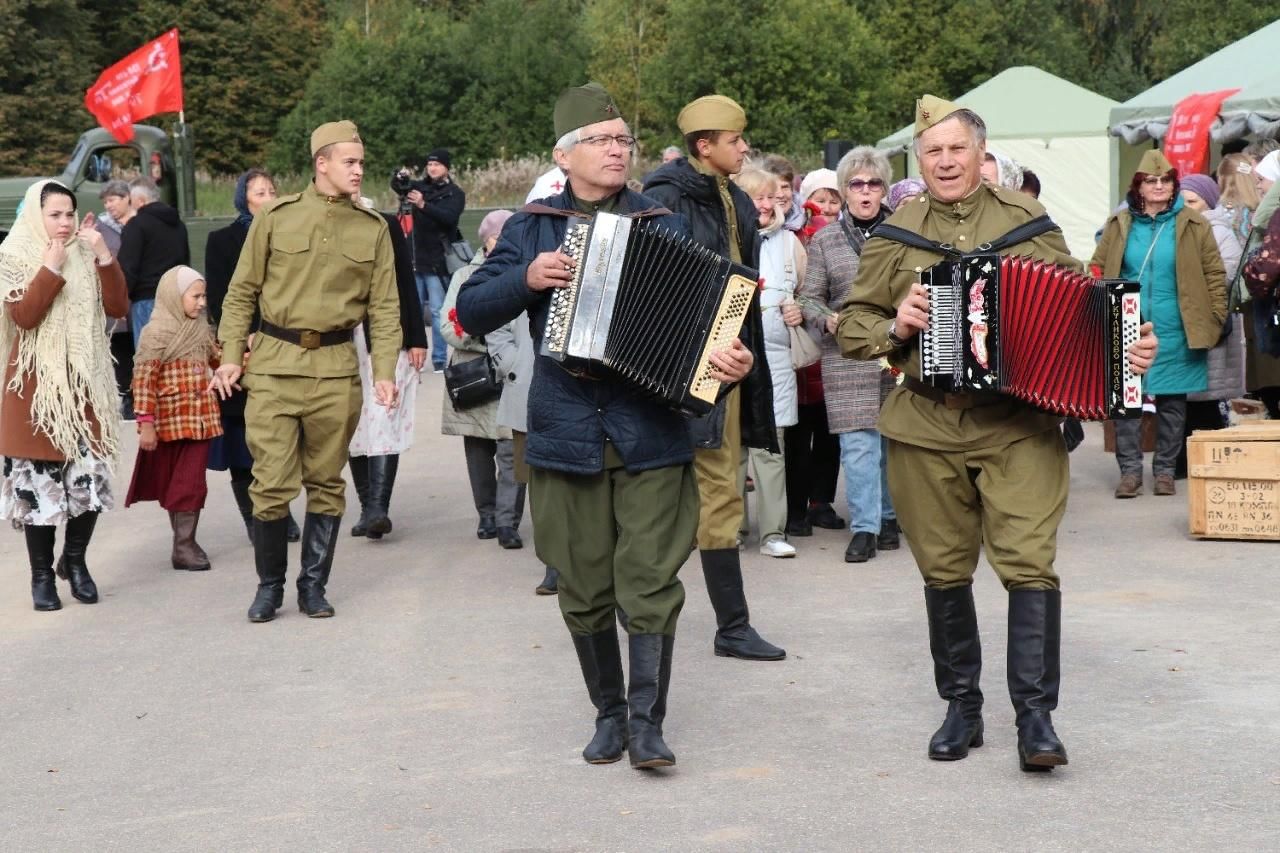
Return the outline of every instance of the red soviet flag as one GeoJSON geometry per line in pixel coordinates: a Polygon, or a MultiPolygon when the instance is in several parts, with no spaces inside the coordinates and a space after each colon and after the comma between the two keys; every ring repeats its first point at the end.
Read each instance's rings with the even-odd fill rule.
{"type": "Polygon", "coordinates": [[[1206,172],[1209,164],[1210,125],[1217,118],[1222,103],[1241,90],[1237,88],[1207,93],[1197,93],[1187,96],[1176,104],[1164,140],[1164,154],[1181,178],[1194,174],[1206,172]]]}
{"type": "Polygon", "coordinates": [[[103,72],[85,95],[85,106],[119,142],[129,142],[133,137],[133,122],[164,112],[179,112],[183,110],[183,95],[178,32],[175,28],[133,52],[103,72]]]}

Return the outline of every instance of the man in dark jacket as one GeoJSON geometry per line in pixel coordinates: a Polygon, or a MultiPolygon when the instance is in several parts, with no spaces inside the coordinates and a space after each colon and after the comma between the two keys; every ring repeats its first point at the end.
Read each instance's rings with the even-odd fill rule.
{"type": "MultiPolygon", "coordinates": [[[[765,641],[750,624],[738,549],[738,534],[744,512],[739,472],[742,446],[761,447],[777,454],[770,375],[763,350],[763,331],[758,304],[753,304],[743,337],[755,353],[755,367],[742,386],[725,395],[710,414],[692,423],[697,449],[695,464],[701,503],[698,543],[707,588],[717,617],[718,630],[714,642],[715,654],[750,660],[781,660],[786,651],[765,641]]],[[[725,96],[713,95],[694,100],[682,110],[677,120],[691,156],[670,161],[648,176],[644,194],[688,219],[694,241],[735,262],[758,268],[760,241],[754,202],[728,178],[740,171],[747,147],[742,135],[747,118],[740,105],[725,96]]]]}
{"type": "Polygon", "coordinates": [[[137,178],[130,183],[130,195],[135,214],[122,228],[120,249],[117,257],[126,279],[130,302],[130,325],[136,349],[142,330],[149,321],[154,305],[156,289],[161,276],[174,266],[191,264],[187,231],[176,209],[160,201],[157,185],[148,178],[137,178]]]}
{"type": "MultiPolygon", "coordinates": [[[[560,569],[559,603],[574,643],[591,700],[597,709],[596,734],[582,754],[589,763],[617,762],[626,748],[633,767],[671,766],[675,759],[662,737],[676,623],[685,597],[677,572],[686,559],[697,529],[698,497],[688,425],[682,416],[607,374],[570,373],[560,363],[539,354],[535,362],[528,403],[526,459],[530,467],[531,504],[539,559],[560,569]],[[625,693],[614,608],[628,613],[630,692],[625,693]]],[[[573,259],[559,251],[568,226],[603,211],[634,217],[660,216],[669,228],[684,234],[683,220],[624,187],[635,140],[609,94],[594,83],[564,91],[555,105],[556,161],[569,177],[565,191],[528,206],[508,221],[492,254],[458,292],[458,322],[472,335],[486,334],[527,311],[536,348],[540,348],[552,290],[570,283],[573,259]]],[[[732,349],[712,356],[715,377],[725,383],[740,381],[752,367],[753,355],[736,340],[732,349]]]]}
{"type": "Polygon", "coordinates": [[[413,206],[413,227],[414,267],[419,299],[429,309],[432,328],[431,357],[434,371],[441,372],[446,364],[447,344],[440,332],[440,313],[449,280],[445,255],[452,243],[462,239],[457,225],[465,206],[465,193],[451,179],[449,172],[451,160],[448,150],[439,147],[428,154],[425,170],[428,185],[425,190],[413,189],[405,196],[413,206]]]}

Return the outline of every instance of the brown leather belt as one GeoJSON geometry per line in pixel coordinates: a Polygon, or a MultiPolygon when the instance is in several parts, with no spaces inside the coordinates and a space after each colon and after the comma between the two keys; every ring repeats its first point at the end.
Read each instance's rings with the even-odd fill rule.
{"type": "Polygon", "coordinates": [[[353,338],[353,329],[344,329],[325,332],[319,332],[312,330],[296,330],[279,327],[265,320],[261,320],[260,331],[270,336],[307,349],[315,349],[350,342],[353,338]]]}
{"type": "Polygon", "coordinates": [[[961,410],[996,404],[1004,398],[1000,395],[995,394],[968,392],[960,393],[947,392],[923,382],[913,377],[905,376],[903,385],[911,392],[953,410],[961,410]]]}

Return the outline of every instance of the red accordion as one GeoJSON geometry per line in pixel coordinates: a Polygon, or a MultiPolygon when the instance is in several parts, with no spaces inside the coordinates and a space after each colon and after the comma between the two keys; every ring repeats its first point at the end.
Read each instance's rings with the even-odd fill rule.
{"type": "Polygon", "coordinates": [[[921,334],[922,381],[948,391],[992,391],[1007,394],[1045,411],[1086,421],[1141,416],[1141,380],[1128,368],[1127,348],[1138,339],[1141,321],[1139,283],[1131,281],[1095,279],[1075,271],[1023,257],[987,254],[963,256],[941,262],[921,273],[921,281],[930,294],[931,311],[930,328],[921,334]]]}

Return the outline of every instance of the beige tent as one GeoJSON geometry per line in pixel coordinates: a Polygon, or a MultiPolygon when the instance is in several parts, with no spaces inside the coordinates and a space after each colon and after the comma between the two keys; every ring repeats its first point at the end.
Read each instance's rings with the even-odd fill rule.
{"type": "MultiPolygon", "coordinates": [[[[1109,166],[1112,144],[1107,135],[1108,119],[1116,102],[1039,69],[1021,66],[1009,68],[954,101],[982,116],[988,127],[988,149],[1013,159],[1036,173],[1042,184],[1041,201],[1055,221],[1062,227],[1072,253],[1085,261],[1092,255],[1097,229],[1103,224],[1110,209],[1109,166]]],[[[910,125],[876,144],[893,158],[897,175],[919,175],[911,147],[914,128],[910,125]]]]}

